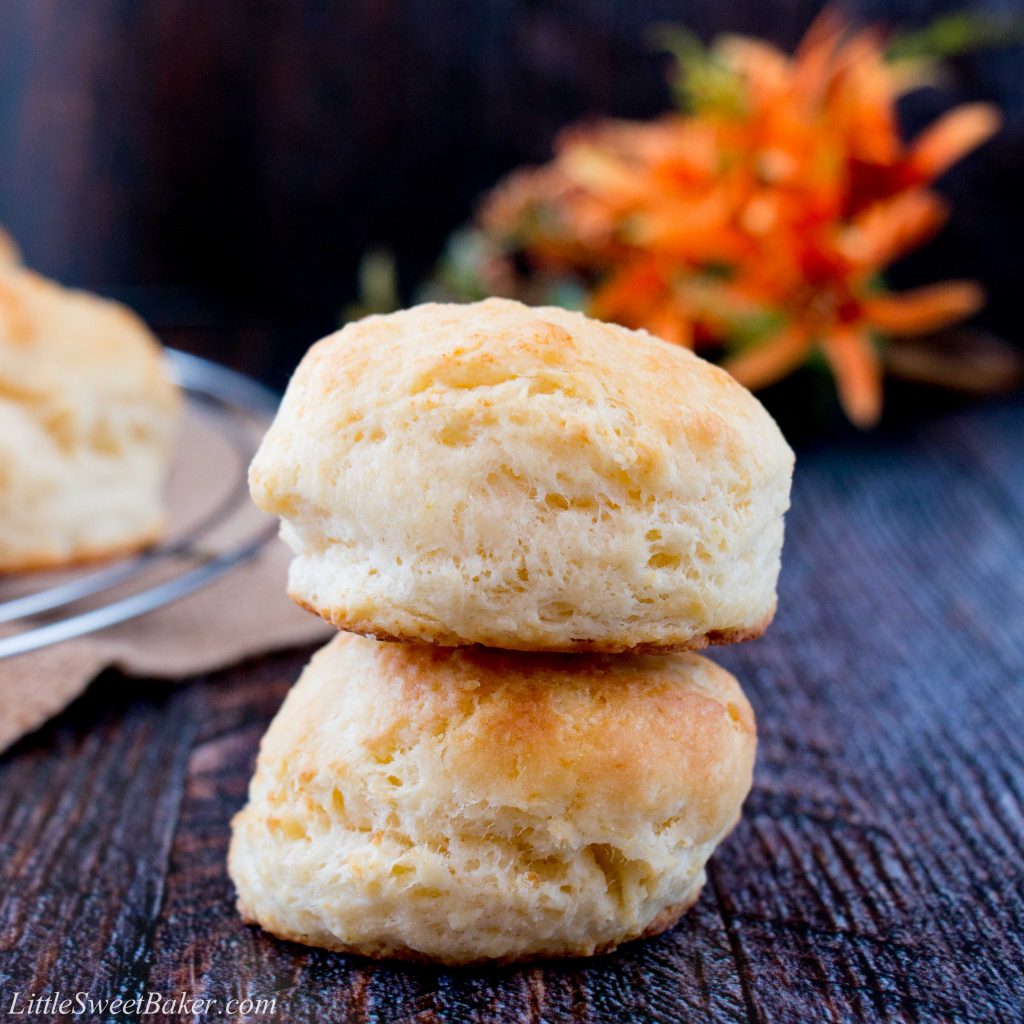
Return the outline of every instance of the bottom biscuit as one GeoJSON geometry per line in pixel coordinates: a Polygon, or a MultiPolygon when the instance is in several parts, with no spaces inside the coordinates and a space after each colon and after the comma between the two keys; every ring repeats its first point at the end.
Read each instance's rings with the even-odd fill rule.
{"type": "Polygon", "coordinates": [[[735,679],[711,661],[692,654],[660,656],[537,655],[472,648],[450,649],[386,643],[342,633],[313,658],[265,736],[247,806],[235,817],[229,864],[242,916],[284,939],[360,955],[457,964],[593,955],[670,928],[699,896],[708,857],[735,822],[749,788],[756,744],[753,714],[735,679]]]}

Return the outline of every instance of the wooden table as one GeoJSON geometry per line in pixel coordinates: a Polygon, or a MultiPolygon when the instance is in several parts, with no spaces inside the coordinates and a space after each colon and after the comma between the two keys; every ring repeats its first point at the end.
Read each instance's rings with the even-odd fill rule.
{"type": "MultiPolygon", "coordinates": [[[[591,962],[455,973],[371,963],[278,942],[239,922],[224,867],[229,818],[242,803],[258,740],[309,652],[265,659],[176,687],[107,676],[62,717],[0,759],[0,992],[6,1013],[13,994],[87,991],[95,998],[179,993],[219,1000],[210,1020],[230,997],[275,998],[277,1012],[248,1019],[289,1021],[911,1021],[1024,1021],[1024,402],[944,415],[906,432],[847,440],[801,452],[787,536],[778,618],[765,639],[715,654],[744,681],[760,719],[760,747],[755,785],[742,822],[710,864],[708,885],[695,909],[670,934],[591,962]]],[[[166,1013],[146,1021],[185,1019],[166,1013]]]]}

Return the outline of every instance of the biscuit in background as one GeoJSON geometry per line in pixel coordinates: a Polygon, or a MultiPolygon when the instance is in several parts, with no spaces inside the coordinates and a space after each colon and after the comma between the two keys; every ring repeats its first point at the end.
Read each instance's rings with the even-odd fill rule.
{"type": "Polygon", "coordinates": [[[140,319],[123,306],[88,293],[65,288],[21,266],[13,242],[4,234],[0,240],[0,572],[47,568],[139,548],[158,538],[164,526],[164,487],[180,400],[175,386],[168,378],[159,344],[140,319]]]}

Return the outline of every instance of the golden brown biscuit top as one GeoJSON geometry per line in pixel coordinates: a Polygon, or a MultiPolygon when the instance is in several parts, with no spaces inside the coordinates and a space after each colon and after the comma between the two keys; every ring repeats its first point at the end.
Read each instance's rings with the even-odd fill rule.
{"type": "Polygon", "coordinates": [[[316,503],[333,484],[338,464],[365,451],[369,458],[383,438],[416,433],[423,449],[456,455],[503,436],[529,437],[529,444],[510,454],[509,473],[528,474],[543,461],[585,463],[598,479],[625,482],[639,491],[654,491],[670,477],[679,458],[696,465],[724,460],[743,464],[751,477],[773,476],[790,471],[793,457],[777,426],[758,401],[727,373],[679,347],[645,334],[554,307],[531,308],[510,300],[490,299],[475,304],[428,304],[355,322],[313,346],[298,368],[252,472],[254,496],[264,509],[287,516],[289,495],[296,491],[316,503]]]}
{"type": "Polygon", "coordinates": [[[12,255],[0,244],[0,370],[0,387],[7,397],[22,401],[57,399],[69,403],[141,398],[169,409],[176,405],[176,392],[167,376],[159,343],[139,317],[120,304],[83,291],[66,288],[18,264],[12,255]]]}
{"type": "MultiPolygon", "coordinates": [[[[520,654],[476,647],[453,649],[381,642],[341,633],[313,658],[305,676],[263,741],[259,763],[274,772],[287,765],[287,777],[315,784],[318,775],[344,780],[362,772],[361,764],[404,765],[409,758],[441,759],[458,792],[442,796],[446,804],[458,803],[461,791],[476,801],[571,817],[583,802],[587,815],[610,826],[621,819],[657,822],[680,810],[711,831],[720,829],[746,791],[755,736],[754,714],[734,677],[708,659],[690,654],[651,656],[520,654]]],[[[419,791],[416,803],[425,811],[429,796],[419,791]]]]}

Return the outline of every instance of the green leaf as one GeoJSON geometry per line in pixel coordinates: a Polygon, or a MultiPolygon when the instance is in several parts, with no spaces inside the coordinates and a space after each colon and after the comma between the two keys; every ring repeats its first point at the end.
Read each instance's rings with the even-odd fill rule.
{"type": "Polygon", "coordinates": [[[781,330],[786,324],[788,319],[784,311],[777,309],[766,309],[737,316],[730,325],[727,347],[732,350],[745,348],[763,342],[781,330]]]}
{"type": "Polygon", "coordinates": [[[708,47],[691,31],[678,25],[660,24],[652,27],[647,34],[652,46],[671,54],[675,62],[675,68],[669,83],[677,106],[684,113],[710,114],[729,118],[742,117],[747,111],[747,100],[744,80],[722,58],[713,47],[708,47]]]}
{"type": "Polygon", "coordinates": [[[585,311],[589,302],[589,292],[579,279],[560,277],[553,281],[547,293],[545,301],[550,304],[581,312],[585,311]]]}
{"type": "Polygon", "coordinates": [[[452,233],[447,242],[432,276],[423,283],[417,292],[417,301],[474,301],[488,297],[490,291],[485,282],[484,265],[488,260],[497,258],[504,251],[482,231],[473,227],[463,227],[452,233]]]}
{"type": "Polygon", "coordinates": [[[965,10],[941,16],[922,29],[894,35],[887,49],[887,60],[896,61],[923,57],[946,58],[982,49],[1016,45],[1024,41],[1024,19],[1008,15],[965,10]]]}
{"type": "Polygon", "coordinates": [[[345,322],[373,314],[393,312],[401,306],[397,284],[397,274],[394,256],[389,250],[375,249],[367,252],[361,260],[358,272],[358,300],[346,308],[343,315],[345,322]]]}

